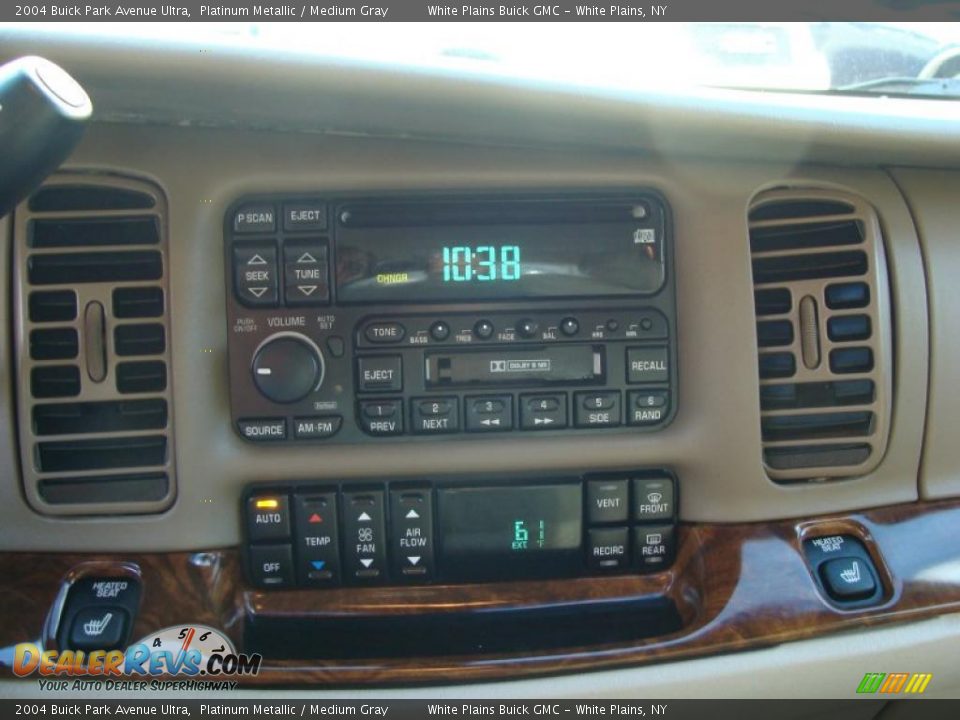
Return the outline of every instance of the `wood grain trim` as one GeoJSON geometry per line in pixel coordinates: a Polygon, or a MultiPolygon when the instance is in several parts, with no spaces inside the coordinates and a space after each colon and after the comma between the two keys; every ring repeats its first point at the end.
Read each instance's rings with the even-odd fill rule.
{"type": "Polygon", "coordinates": [[[224,629],[240,646],[246,613],[292,617],[403,614],[423,612],[465,612],[559,602],[582,602],[656,594],[672,597],[685,624],[680,632],[643,641],[516,655],[394,659],[290,661],[267,658],[259,676],[240,680],[246,684],[284,686],[354,686],[481,681],[627,666],[756,648],[830,633],[960,611],[960,574],[953,569],[960,558],[960,501],[903,505],[822,518],[767,523],[683,525],[676,565],[657,575],[492,584],[265,592],[244,587],[238,551],[222,550],[199,553],[89,555],[67,554],[0,554],[0,645],[38,639],[63,581],[78,563],[93,561],[121,562],[137,566],[145,584],[141,610],[134,629],[134,637],[177,623],[203,623],[224,629]],[[861,537],[874,557],[886,594],[879,606],[855,611],[836,608],[819,595],[801,549],[801,539],[838,533],[861,537]]]}

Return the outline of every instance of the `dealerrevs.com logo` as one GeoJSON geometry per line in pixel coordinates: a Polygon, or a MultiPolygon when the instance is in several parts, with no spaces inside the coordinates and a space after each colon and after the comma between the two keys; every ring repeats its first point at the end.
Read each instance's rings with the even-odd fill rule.
{"type": "Polygon", "coordinates": [[[218,630],[200,625],[170,626],[145,637],[124,650],[59,651],[44,650],[32,643],[20,643],[15,648],[13,671],[18,677],[38,676],[42,678],[70,678],[87,680],[81,685],[72,684],[67,680],[43,682],[41,689],[59,690],[80,688],[118,690],[168,689],[230,689],[237,685],[228,678],[239,676],[254,676],[258,674],[262,660],[262,655],[237,653],[230,640],[218,630]],[[172,676],[179,680],[141,680],[172,676]]]}

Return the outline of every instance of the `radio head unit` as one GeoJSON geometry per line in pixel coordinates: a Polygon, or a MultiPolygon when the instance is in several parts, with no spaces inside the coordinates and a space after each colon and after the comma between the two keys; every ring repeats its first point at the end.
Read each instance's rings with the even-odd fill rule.
{"type": "Polygon", "coordinates": [[[391,442],[399,439],[466,436],[510,432],[653,431],[668,424],[677,402],[675,310],[670,217],[664,198],[653,192],[583,194],[388,197],[314,196],[268,196],[245,198],[230,209],[224,221],[232,420],[241,437],[253,441],[391,442]]]}

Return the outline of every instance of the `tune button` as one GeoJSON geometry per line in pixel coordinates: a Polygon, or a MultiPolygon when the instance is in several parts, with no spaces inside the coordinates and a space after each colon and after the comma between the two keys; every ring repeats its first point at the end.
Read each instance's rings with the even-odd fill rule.
{"type": "Polygon", "coordinates": [[[488,320],[483,319],[476,322],[473,329],[474,334],[478,339],[485,340],[491,338],[494,334],[495,329],[493,323],[488,320]]]}
{"type": "Polygon", "coordinates": [[[563,334],[568,337],[576,335],[579,330],[579,323],[574,317],[567,317],[562,320],[560,324],[560,329],[563,334]]]}
{"type": "Polygon", "coordinates": [[[429,331],[432,338],[436,341],[440,342],[446,340],[450,334],[450,326],[446,323],[442,321],[438,321],[433,323],[429,331]]]}
{"type": "Polygon", "coordinates": [[[518,321],[516,328],[517,333],[524,338],[532,338],[537,332],[539,327],[537,322],[529,318],[525,318],[518,321]]]}

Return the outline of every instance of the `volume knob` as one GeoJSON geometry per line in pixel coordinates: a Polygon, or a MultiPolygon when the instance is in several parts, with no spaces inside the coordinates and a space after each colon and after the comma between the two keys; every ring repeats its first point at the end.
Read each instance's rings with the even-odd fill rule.
{"type": "Polygon", "coordinates": [[[267,398],[277,403],[292,403],[301,400],[322,384],[324,373],[324,362],[322,352],[308,337],[294,333],[274,335],[262,343],[254,354],[252,366],[253,380],[258,390],[267,398]]]}

